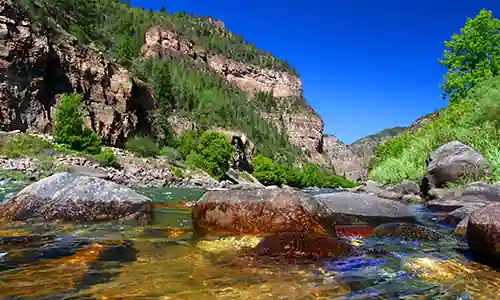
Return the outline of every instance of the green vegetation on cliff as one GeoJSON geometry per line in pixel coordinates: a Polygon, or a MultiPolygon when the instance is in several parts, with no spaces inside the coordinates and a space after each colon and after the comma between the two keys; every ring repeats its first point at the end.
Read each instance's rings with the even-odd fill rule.
{"type": "Polygon", "coordinates": [[[258,48],[253,44],[245,41],[241,35],[236,35],[217,22],[212,21],[209,17],[200,17],[182,12],[170,14],[164,9],[158,12],[154,12],[131,6],[118,0],[16,0],[28,9],[38,21],[46,26],[52,26],[59,25],[69,32],[73,33],[81,42],[86,43],[92,41],[101,49],[108,49],[120,59],[130,60],[138,57],[147,30],[155,25],[161,25],[172,30],[208,51],[242,62],[254,64],[262,67],[285,71],[296,74],[295,70],[285,61],[276,58],[270,53],[258,48]]]}
{"type": "Polygon", "coordinates": [[[441,111],[438,117],[422,126],[414,132],[406,132],[377,147],[375,156],[370,163],[369,176],[376,181],[393,183],[408,179],[416,180],[426,172],[426,160],[429,153],[441,145],[454,140],[458,140],[473,147],[484,155],[493,164],[494,172],[492,180],[500,181],[500,117],[498,113],[500,109],[500,37],[500,21],[493,18],[491,12],[482,10],[475,19],[468,19],[460,35],[453,35],[452,40],[445,43],[446,48],[444,58],[440,62],[448,68],[443,88],[450,100],[449,106],[441,111]]]}
{"type": "MultiPolygon", "coordinates": [[[[248,99],[248,95],[231,86],[219,75],[207,71],[193,61],[178,59],[172,59],[165,61],[152,60],[148,61],[141,58],[141,48],[144,43],[145,34],[151,27],[158,25],[170,29],[212,53],[219,54],[235,60],[277,70],[296,73],[286,62],[282,61],[246,42],[239,36],[235,35],[216,22],[208,18],[200,18],[184,13],[169,14],[165,10],[154,12],[131,6],[116,0],[16,0],[29,11],[35,23],[47,29],[50,34],[65,31],[76,37],[81,45],[93,45],[131,70],[135,76],[150,84],[159,105],[159,113],[158,124],[164,133],[164,140],[158,141],[160,145],[176,146],[169,121],[169,116],[184,116],[196,123],[200,131],[218,127],[241,130],[247,134],[256,145],[260,153],[274,158],[276,153],[290,161],[300,156],[300,150],[292,145],[285,134],[280,132],[282,125],[270,122],[262,116],[260,112],[277,112],[277,121],[284,111],[276,111],[277,100],[271,94],[259,93],[252,99],[248,99]]],[[[295,107],[305,107],[305,100],[301,97],[285,101],[295,107]]]]}

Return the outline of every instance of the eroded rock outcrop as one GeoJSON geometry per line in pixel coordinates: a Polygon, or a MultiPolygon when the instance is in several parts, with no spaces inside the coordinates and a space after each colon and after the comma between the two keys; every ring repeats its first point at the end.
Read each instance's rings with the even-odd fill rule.
{"type": "Polygon", "coordinates": [[[2,64],[0,71],[0,130],[16,130],[39,132],[50,132],[54,116],[54,107],[58,101],[60,94],[77,91],[85,96],[85,116],[89,125],[110,145],[121,146],[127,137],[138,131],[152,132],[154,101],[147,88],[139,82],[134,81],[126,69],[107,60],[103,54],[95,50],[78,46],[74,38],[61,34],[57,36],[35,28],[25,13],[9,0],[1,0],[0,5],[0,36],[3,40],[0,49],[0,60],[2,64]]]}

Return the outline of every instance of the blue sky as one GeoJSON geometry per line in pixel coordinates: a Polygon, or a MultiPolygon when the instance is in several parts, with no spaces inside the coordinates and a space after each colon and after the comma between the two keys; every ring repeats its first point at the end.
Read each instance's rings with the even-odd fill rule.
{"type": "Polygon", "coordinates": [[[441,99],[440,85],[444,71],[437,61],[444,51],[444,41],[448,39],[464,25],[466,18],[476,16],[481,8],[491,9],[496,16],[500,16],[500,0],[379,0],[238,0],[170,0],[164,1],[142,0],[131,0],[132,5],[159,10],[163,4],[169,12],[183,11],[221,19],[229,29],[280,58],[286,59],[299,73],[303,82],[304,95],[309,103],[324,118],[325,132],[336,135],[339,139],[347,143],[389,127],[409,125],[420,116],[446,106],[446,101],[441,99]]]}

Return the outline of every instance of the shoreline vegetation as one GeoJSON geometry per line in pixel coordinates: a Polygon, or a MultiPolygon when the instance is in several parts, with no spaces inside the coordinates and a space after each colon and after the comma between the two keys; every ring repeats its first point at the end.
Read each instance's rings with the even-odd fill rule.
{"type": "MultiPolygon", "coordinates": [[[[485,182],[500,182],[500,118],[498,114],[500,107],[500,20],[494,18],[492,12],[487,10],[481,10],[475,18],[469,18],[458,34],[454,34],[449,41],[445,42],[446,49],[442,58],[438,61],[448,69],[442,87],[445,98],[449,100],[449,105],[440,111],[437,117],[413,132],[407,131],[384,143],[378,145],[369,165],[369,178],[382,183],[396,183],[406,179],[417,180],[426,173],[428,153],[440,146],[449,142],[456,140],[470,146],[482,154],[492,164],[492,174],[481,179],[485,182]]],[[[458,184],[463,185],[473,180],[468,178],[464,178],[458,184]]]]}

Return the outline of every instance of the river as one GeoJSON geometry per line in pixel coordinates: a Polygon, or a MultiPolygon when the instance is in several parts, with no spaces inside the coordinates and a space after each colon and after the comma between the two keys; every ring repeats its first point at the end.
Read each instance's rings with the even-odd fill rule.
{"type": "MultiPolygon", "coordinates": [[[[193,245],[191,241],[190,205],[203,194],[203,190],[172,188],[159,189],[143,189],[138,191],[153,199],[155,206],[154,224],[146,227],[113,224],[61,225],[11,224],[0,227],[0,299],[204,299],[292,299],[296,300],[315,299],[500,299],[500,276],[496,271],[472,261],[468,253],[457,251],[457,244],[444,242],[403,242],[394,238],[378,239],[350,237],[352,243],[374,249],[381,249],[391,254],[386,256],[363,255],[336,261],[324,261],[307,265],[283,264],[258,265],[241,255],[241,248],[255,245],[260,240],[253,237],[227,238],[216,240],[205,240],[193,245]]],[[[454,230],[440,221],[442,215],[427,211],[419,206],[411,207],[422,223],[450,236],[454,230]]],[[[0,204],[24,186],[24,182],[0,182],[0,204]]],[[[309,194],[322,192],[309,189],[309,194]]]]}

